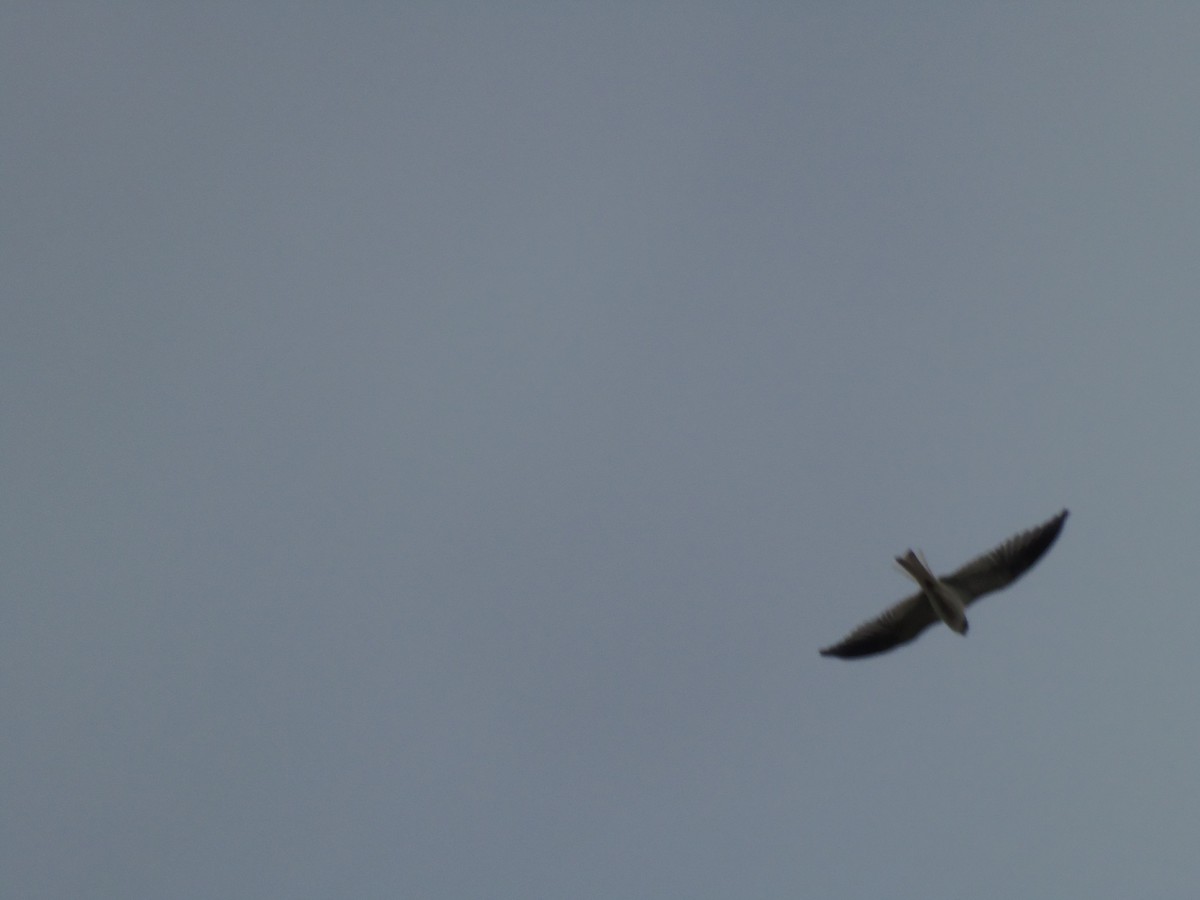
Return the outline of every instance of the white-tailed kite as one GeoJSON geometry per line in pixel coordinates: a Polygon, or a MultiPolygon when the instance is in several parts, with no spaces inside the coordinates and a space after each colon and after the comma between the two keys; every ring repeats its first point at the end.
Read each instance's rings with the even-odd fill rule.
{"type": "Polygon", "coordinates": [[[839,643],[820,650],[821,655],[854,658],[881,653],[914,640],[929,626],[941,620],[957,633],[965,635],[968,627],[964,608],[986,594],[1005,588],[1031,568],[1055,544],[1069,511],[1065,510],[1041,525],[1016,535],[989,552],[973,560],[949,575],[936,578],[920,557],[910,549],[904,556],[895,558],[898,565],[918,583],[920,590],[889,609],[875,619],[864,623],[839,643]]]}

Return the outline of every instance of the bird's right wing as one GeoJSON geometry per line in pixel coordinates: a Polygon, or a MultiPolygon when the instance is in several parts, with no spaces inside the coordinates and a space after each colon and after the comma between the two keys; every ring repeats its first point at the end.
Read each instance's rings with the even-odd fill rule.
{"type": "Polygon", "coordinates": [[[1050,520],[1016,535],[995,548],[968,563],[949,575],[942,576],[942,581],[965,593],[969,604],[988,593],[1002,589],[1016,580],[1040,560],[1056,541],[1069,513],[1065,509],[1050,520]]]}
{"type": "Polygon", "coordinates": [[[821,655],[845,658],[856,658],[885,652],[914,639],[928,627],[938,621],[938,617],[923,593],[918,592],[893,606],[876,618],[862,624],[839,643],[820,650],[821,655]]]}

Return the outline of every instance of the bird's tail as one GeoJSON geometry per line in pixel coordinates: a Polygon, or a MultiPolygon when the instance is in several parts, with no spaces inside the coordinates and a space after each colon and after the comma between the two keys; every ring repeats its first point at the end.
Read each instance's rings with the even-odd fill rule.
{"type": "Polygon", "coordinates": [[[923,589],[937,580],[923,559],[910,548],[905,555],[896,557],[895,560],[899,567],[915,580],[923,589]]]}

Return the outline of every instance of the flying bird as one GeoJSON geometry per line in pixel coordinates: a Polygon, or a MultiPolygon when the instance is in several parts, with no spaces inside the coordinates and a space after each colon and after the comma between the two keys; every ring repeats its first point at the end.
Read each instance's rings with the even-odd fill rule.
{"type": "Polygon", "coordinates": [[[918,591],[895,605],[876,618],[861,625],[840,642],[820,651],[821,655],[854,658],[883,653],[917,638],[925,629],[941,620],[957,633],[966,635],[968,627],[965,608],[986,594],[1005,588],[1034,566],[1056,541],[1069,513],[1065,508],[1056,516],[1042,524],[1018,534],[950,574],[938,577],[933,574],[923,559],[911,550],[896,559],[897,565],[919,585],[918,591]]]}

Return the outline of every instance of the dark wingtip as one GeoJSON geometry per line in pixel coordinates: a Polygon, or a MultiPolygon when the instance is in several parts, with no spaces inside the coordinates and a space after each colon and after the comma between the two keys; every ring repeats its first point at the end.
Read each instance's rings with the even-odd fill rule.
{"type": "Polygon", "coordinates": [[[1045,522],[1041,525],[1036,527],[1031,531],[1044,531],[1042,537],[1047,546],[1053,542],[1061,531],[1069,512],[1067,509],[1063,509],[1060,513],[1045,522]]]}
{"type": "Polygon", "coordinates": [[[1046,523],[1047,526],[1051,526],[1050,530],[1050,534],[1052,534],[1051,543],[1056,539],[1064,524],[1069,515],[1069,510],[1064,508],[1061,512],[1046,523]]]}
{"type": "Polygon", "coordinates": [[[1056,542],[1062,530],[1069,511],[1064,508],[1059,514],[1040,525],[1035,527],[1022,535],[1025,539],[1033,538],[1027,545],[1021,548],[1020,558],[1017,562],[1017,575],[1029,569],[1041,559],[1056,542]]]}

